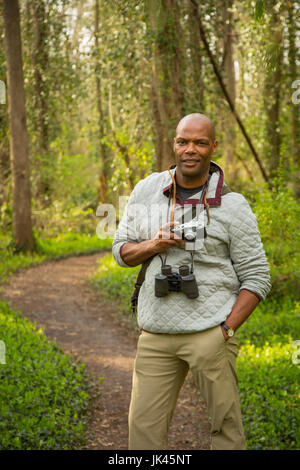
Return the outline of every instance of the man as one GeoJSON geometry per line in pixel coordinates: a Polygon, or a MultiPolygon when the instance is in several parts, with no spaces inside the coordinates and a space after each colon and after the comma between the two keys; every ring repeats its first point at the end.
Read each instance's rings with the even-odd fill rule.
{"type": "Polygon", "coordinates": [[[138,322],[141,333],[138,342],[133,379],[133,385],[129,416],[129,449],[166,449],[168,430],[179,392],[189,369],[206,402],[211,422],[211,446],[213,450],[245,449],[245,444],[237,386],[236,365],[237,346],[236,331],[270,290],[269,268],[261,242],[256,219],[244,197],[225,188],[222,169],[210,159],[218,147],[213,124],[209,118],[201,114],[195,113],[184,117],[178,124],[174,145],[176,167],[170,170],[153,174],[138,183],[131,195],[113,242],[113,256],[120,266],[129,267],[138,265],[151,258],[138,299],[138,322]],[[155,277],[167,263],[176,272],[182,264],[190,266],[197,285],[195,297],[190,298],[181,290],[158,297],[155,288],[155,277]],[[196,215],[206,221],[206,237],[196,241],[195,249],[187,249],[187,242],[172,230],[190,207],[206,209],[196,215]],[[174,220],[170,222],[171,198],[174,220]],[[159,225],[160,215],[165,223],[159,225]]]}

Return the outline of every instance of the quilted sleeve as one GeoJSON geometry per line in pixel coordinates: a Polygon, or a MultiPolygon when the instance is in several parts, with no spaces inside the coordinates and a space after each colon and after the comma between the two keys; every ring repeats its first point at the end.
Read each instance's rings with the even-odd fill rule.
{"type": "Polygon", "coordinates": [[[115,233],[113,242],[112,247],[112,253],[115,260],[118,265],[122,267],[133,267],[126,264],[123,260],[120,254],[121,247],[128,242],[138,242],[137,225],[136,200],[136,189],[139,183],[135,187],[130,196],[127,204],[125,208],[124,213],[120,222],[118,228],[115,233]]]}
{"type": "Polygon", "coordinates": [[[248,203],[244,197],[240,195],[238,198],[233,195],[230,210],[231,221],[229,227],[230,254],[234,269],[240,282],[240,290],[245,289],[249,290],[258,295],[260,299],[264,300],[271,289],[269,266],[261,240],[256,217],[253,213],[248,203]]]}

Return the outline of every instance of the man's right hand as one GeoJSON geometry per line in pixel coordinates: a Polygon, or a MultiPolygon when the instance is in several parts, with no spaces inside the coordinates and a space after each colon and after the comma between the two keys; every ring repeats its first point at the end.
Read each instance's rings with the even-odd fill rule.
{"type": "Polygon", "coordinates": [[[170,231],[170,227],[171,228],[178,224],[178,222],[170,222],[163,225],[158,231],[154,238],[154,239],[147,240],[139,243],[135,243],[129,242],[124,244],[121,248],[121,256],[123,260],[127,265],[132,266],[136,266],[142,263],[147,259],[152,256],[166,251],[170,248],[184,246],[184,241],[177,235],[170,231]]]}
{"type": "Polygon", "coordinates": [[[184,246],[184,242],[181,237],[169,230],[179,224],[179,222],[170,222],[163,225],[159,230],[154,238],[154,246],[158,253],[163,252],[172,247],[176,247],[184,246]]]}

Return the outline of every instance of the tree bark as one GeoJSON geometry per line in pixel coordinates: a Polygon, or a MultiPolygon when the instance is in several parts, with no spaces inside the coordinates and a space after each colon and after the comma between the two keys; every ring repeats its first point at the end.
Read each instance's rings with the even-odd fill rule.
{"type": "Polygon", "coordinates": [[[13,213],[14,241],[17,249],[32,250],[34,245],[31,217],[31,198],[29,172],[28,143],[26,122],[25,101],[20,27],[20,20],[18,0],[4,0],[4,14],[6,51],[7,65],[8,87],[9,118],[10,122],[11,150],[11,159],[13,186],[13,213]]]}
{"type": "Polygon", "coordinates": [[[104,116],[102,102],[101,75],[101,66],[99,54],[100,54],[99,47],[99,0],[95,0],[95,27],[94,31],[95,43],[95,65],[96,87],[96,94],[97,106],[99,122],[99,143],[101,162],[101,168],[99,176],[98,198],[100,202],[105,202],[107,198],[107,182],[109,175],[109,163],[106,149],[105,144],[101,141],[104,136],[104,116]]]}
{"type": "Polygon", "coordinates": [[[193,6],[189,0],[187,0],[189,33],[191,54],[192,61],[191,65],[193,77],[194,87],[194,91],[193,95],[195,103],[195,110],[201,113],[205,113],[204,93],[203,78],[203,69],[202,50],[200,46],[201,42],[199,32],[193,10],[193,6]]]}
{"type": "Polygon", "coordinates": [[[46,20],[46,15],[44,1],[34,2],[29,0],[29,11],[33,20],[33,26],[34,38],[32,52],[31,52],[34,69],[34,81],[33,85],[34,89],[34,94],[33,98],[34,102],[35,126],[35,130],[37,139],[37,146],[36,148],[37,154],[34,162],[38,176],[37,192],[36,196],[39,197],[49,194],[50,190],[50,178],[45,176],[44,168],[47,164],[47,159],[49,152],[49,133],[47,117],[48,115],[48,94],[47,85],[45,80],[45,76],[47,72],[48,64],[47,36],[48,32],[46,20]]]}
{"type": "Polygon", "coordinates": [[[179,45],[180,25],[178,19],[178,6],[176,0],[156,1],[158,0],[147,0],[148,12],[148,27],[151,41],[153,60],[152,73],[151,100],[156,140],[156,165],[157,171],[162,171],[167,169],[170,164],[174,163],[173,142],[176,127],[184,112],[184,105],[182,79],[183,62],[181,50],[179,45]]]}
{"type": "Polygon", "coordinates": [[[282,33],[282,26],[280,18],[276,12],[272,8],[271,13],[271,18],[269,27],[271,36],[269,47],[272,46],[264,87],[264,103],[266,111],[266,124],[265,129],[266,147],[265,149],[268,160],[269,172],[272,177],[276,176],[280,158],[280,146],[281,142],[280,133],[280,125],[279,121],[280,109],[281,81],[283,56],[282,33]]]}
{"type": "MultiPolygon", "coordinates": [[[[234,63],[233,25],[232,18],[232,14],[231,10],[233,6],[233,0],[228,0],[223,3],[223,21],[224,29],[223,42],[224,58],[225,82],[228,94],[235,108],[236,94],[236,85],[234,63]]],[[[234,182],[238,173],[237,163],[235,158],[236,144],[236,122],[232,113],[226,113],[225,122],[225,156],[226,162],[225,167],[225,171],[227,175],[228,182],[234,182]]]]}
{"type": "MultiPolygon", "coordinates": [[[[297,25],[296,27],[295,17],[296,13],[294,9],[294,5],[292,2],[288,11],[288,21],[289,43],[288,55],[289,63],[289,75],[291,86],[299,77],[297,74],[297,56],[296,37],[296,33],[297,25]]],[[[291,126],[292,146],[291,151],[293,159],[293,162],[296,168],[299,168],[300,162],[300,131],[299,108],[299,104],[291,102],[291,126]]],[[[300,197],[300,180],[299,171],[293,175],[295,193],[297,197],[300,197]]],[[[291,88],[292,92],[294,90],[291,88]]]]}

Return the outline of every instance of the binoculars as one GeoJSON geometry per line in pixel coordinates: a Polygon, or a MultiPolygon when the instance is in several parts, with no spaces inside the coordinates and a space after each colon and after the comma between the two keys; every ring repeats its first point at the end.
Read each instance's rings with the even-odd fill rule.
{"type": "Polygon", "coordinates": [[[184,265],[180,266],[178,272],[172,272],[172,267],[169,265],[164,265],[161,269],[161,274],[155,274],[155,297],[162,297],[166,296],[170,292],[182,292],[189,298],[195,298],[199,296],[198,288],[194,274],[190,272],[190,269],[188,265],[184,265]]]}

